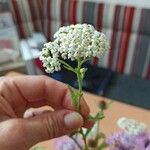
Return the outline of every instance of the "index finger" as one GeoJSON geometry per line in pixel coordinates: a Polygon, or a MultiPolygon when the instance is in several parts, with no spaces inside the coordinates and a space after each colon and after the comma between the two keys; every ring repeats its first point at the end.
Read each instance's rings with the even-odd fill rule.
{"type": "MultiPolygon", "coordinates": [[[[61,109],[65,108],[66,109],[75,110],[75,109],[72,104],[71,101],[70,93],[66,84],[60,82],[45,76],[20,76],[16,77],[12,77],[14,78],[9,77],[5,77],[0,80],[0,95],[1,95],[11,104],[12,108],[17,109],[19,109],[19,111],[24,111],[27,109],[27,105],[33,104],[32,105],[33,107],[38,105],[39,107],[41,106],[48,105],[54,108],[55,109],[61,109]]],[[[85,101],[82,98],[81,100],[80,106],[81,110],[81,114],[86,117],[89,113],[89,108],[85,101]]]]}

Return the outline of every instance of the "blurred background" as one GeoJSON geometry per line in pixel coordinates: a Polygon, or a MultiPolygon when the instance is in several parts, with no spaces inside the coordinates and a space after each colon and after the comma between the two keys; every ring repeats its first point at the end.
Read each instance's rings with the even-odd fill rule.
{"type": "MultiPolygon", "coordinates": [[[[44,43],[53,40],[53,34],[62,26],[79,23],[87,23],[91,24],[99,31],[105,33],[109,40],[111,47],[109,53],[106,54],[104,58],[100,59],[95,58],[84,65],[89,68],[89,69],[84,81],[84,90],[99,95],[107,97],[133,105],[147,109],[150,109],[150,0],[72,0],[0,0],[0,76],[2,76],[13,71],[24,74],[37,75],[44,74],[53,78],[69,84],[77,88],[77,84],[75,81],[75,76],[64,69],[60,72],[57,72],[53,74],[46,74],[38,57],[44,43]]],[[[68,62],[75,67],[76,62],[68,62]]]]}

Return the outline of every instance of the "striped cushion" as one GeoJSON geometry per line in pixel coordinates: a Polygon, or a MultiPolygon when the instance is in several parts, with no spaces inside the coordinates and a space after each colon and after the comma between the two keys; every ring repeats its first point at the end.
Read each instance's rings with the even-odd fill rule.
{"type": "Polygon", "coordinates": [[[89,23],[95,26],[99,30],[104,32],[108,37],[110,41],[111,48],[110,53],[105,55],[105,56],[102,60],[94,59],[92,62],[104,67],[109,68],[113,70],[121,73],[132,74],[149,79],[150,73],[150,57],[149,44],[150,36],[148,36],[150,32],[150,28],[148,28],[150,22],[148,18],[150,11],[147,9],[137,8],[130,6],[124,6],[107,4],[101,3],[89,2],[74,0],[45,0],[44,7],[44,32],[49,41],[52,39],[52,36],[60,26],[65,25],[79,23],[89,23]]]}
{"type": "Polygon", "coordinates": [[[9,4],[7,1],[0,1],[0,13],[7,12],[5,11],[10,11],[9,4]]]}
{"type": "Polygon", "coordinates": [[[11,0],[11,7],[15,17],[16,22],[19,28],[20,34],[23,38],[29,35],[34,31],[43,31],[48,40],[52,40],[52,35],[57,31],[60,26],[79,23],[89,23],[95,26],[96,30],[102,31],[106,34],[110,42],[111,48],[109,53],[105,55],[105,57],[100,60],[95,58],[90,62],[113,70],[122,73],[129,74],[133,74],[145,78],[150,79],[150,18],[149,20],[150,13],[150,9],[138,8],[131,6],[111,5],[113,4],[75,0],[11,0]]]}
{"type": "Polygon", "coordinates": [[[42,0],[11,0],[9,1],[10,5],[10,8],[13,14],[15,22],[18,28],[18,30],[20,37],[25,38],[31,35],[35,31],[41,31],[42,33],[42,12],[43,14],[42,7],[42,0]]]}

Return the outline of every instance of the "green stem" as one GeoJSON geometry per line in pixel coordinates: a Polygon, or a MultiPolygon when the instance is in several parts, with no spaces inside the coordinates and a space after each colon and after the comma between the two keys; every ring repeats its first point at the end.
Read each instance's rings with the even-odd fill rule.
{"type": "MultiPolygon", "coordinates": [[[[80,99],[82,95],[82,84],[83,80],[81,76],[80,70],[82,66],[83,63],[82,62],[79,56],[78,59],[78,64],[76,72],[78,84],[79,95],[78,100],[79,103],[77,104],[79,104],[78,109],[79,112],[80,110],[80,99]]],[[[82,132],[80,132],[83,138],[84,143],[85,147],[85,149],[83,150],[89,150],[88,147],[86,140],[86,137],[84,133],[82,128],[79,130],[82,132]]]]}
{"type": "Polygon", "coordinates": [[[81,67],[81,61],[79,57],[78,60],[78,65],[76,71],[77,79],[78,83],[78,87],[79,93],[78,102],[79,106],[78,107],[78,111],[80,111],[80,99],[82,95],[82,84],[83,80],[82,82],[83,79],[82,79],[80,71],[81,67]]]}
{"type": "Polygon", "coordinates": [[[86,59],[85,59],[81,61],[81,65],[85,63],[86,62],[92,58],[88,58],[86,59]]]}
{"type": "Polygon", "coordinates": [[[82,128],[80,128],[80,132],[82,136],[84,143],[85,146],[84,150],[89,150],[87,143],[85,134],[84,133],[82,128]]]}
{"type": "MultiPolygon", "coordinates": [[[[77,77],[78,87],[78,95],[76,99],[77,103],[77,107],[76,105],[78,112],[80,112],[80,99],[82,95],[82,86],[83,80],[80,70],[82,66],[82,64],[86,61],[81,60],[80,56],[79,58],[78,56],[78,63],[77,68],[74,69],[74,68],[62,60],[59,60],[59,62],[63,64],[65,68],[75,73],[77,77]]],[[[86,133],[85,135],[82,128],[80,128],[80,132],[82,136],[84,143],[85,146],[84,150],[89,150],[87,143],[86,137],[86,133]]],[[[75,139],[73,138],[72,138],[73,140],[75,139]]],[[[76,144],[79,146],[77,143],[76,144]]],[[[77,142],[76,140],[75,142],[77,142]]],[[[81,147],[80,148],[81,150],[81,147]]]]}
{"type": "Polygon", "coordinates": [[[77,145],[78,146],[80,150],[84,150],[83,149],[82,147],[74,137],[70,137],[77,145]]]}
{"type": "Polygon", "coordinates": [[[59,62],[63,64],[64,66],[65,67],[69,70],[75,73],[76,73],[74,68],[64,61],[59,59],[59,62]]]}

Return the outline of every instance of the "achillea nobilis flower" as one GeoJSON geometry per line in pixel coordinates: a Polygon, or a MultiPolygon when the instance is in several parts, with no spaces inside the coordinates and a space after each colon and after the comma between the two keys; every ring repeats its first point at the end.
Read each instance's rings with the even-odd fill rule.
{"type": "Polygon", "coordinates": [[[61,63],[58,59],[63,59],[64,60],[69,59],[73,61],[79,59],[83,60],[86,59],[94,57],[98,57],[99,58],[104,55],[104,54],[108,49],[109,51],[109,44],[104,34],[95,30],[95,29],[92,25],[88,24],[77,24],[75,25],[65,26],[60,28],[54,35],[54,40],[55,41],[46,43],[43,48],[40,55],[40,58],[42,61],[47,73],[54,73],[52,72],[61,70],[61,63]]]}
{"type": "Polygon", "coordinates": [[[137,120],[125,118],[126,117],[123,117],[119,119],[117,123],[119,127],[123,129],[127,132],[131,133],[132,134],[139,134],[147,131],[148,129],[147,125],[142,122],[137,121],[137,120]]]}

